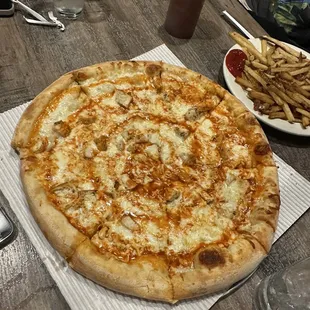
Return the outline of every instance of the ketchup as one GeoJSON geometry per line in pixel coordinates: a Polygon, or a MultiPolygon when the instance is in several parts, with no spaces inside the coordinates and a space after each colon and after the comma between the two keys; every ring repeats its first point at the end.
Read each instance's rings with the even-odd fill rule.
{"type": "Polygon", "coordinates": [[[237,49],[233,49],[227,54],[226,59],[226,65],[230,73],[235,77],[241,77],[242,73],[244,69],[245,64],[245,60],[247,60],[247,57],[245,53],[241,50],[237,49]]]}

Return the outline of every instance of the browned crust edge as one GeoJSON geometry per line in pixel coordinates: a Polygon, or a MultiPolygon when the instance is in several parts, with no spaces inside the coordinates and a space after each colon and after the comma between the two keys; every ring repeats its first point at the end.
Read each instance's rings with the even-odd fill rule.
{"type": "Polygon", "coordinates": [[[69,263],[72,268],[81,274],[107,288],[119,292],[135,296],[153,300],[158,300],[173,303],[177,301],[173,299],[173,293],[168,271],[168,267],[164,259],[160,257],[146,257],[127,263],[122,262],[116,259],[109,253],[100,253],[90,240],[85,240],[77,249],[73,256],[70,258],[69,263]]]}
{"type": "Polygon", "coordinates": [[[70,73],[64,75],[58,79],[49,86],[42,91],[38,96],[36,96],[32,102],[26,109],[22,115],[15,130],[11,145],[14,149],[18,150],[26,146],[28,142],[32,129],[37,119],[40,115],[47,107],[52,99],[60,93],[74,82],[73,75],[70,73]]]}
{"type": "Polygon", "coordinates": [[[177,272],[172,273],[171,277],[174,290],[174,299],[179,300],[196,297],[217,292],[228,288],[251,273],[267,255],[265,251],[255,239],[251,239],[251,243],[245,239],[238,240],[239,244],[237,249],[233,249],[234,244],[226,250],[227,255],[225,264],[219,266],[214,268],[208,268],[207,266],[199,265],[193,270],[186,272],[179,273],[177,272]]]}
{"type": "Polygon", "coordinates": [[[47,239],[52,245],[64,258],[68,258],[72,256],[79,244],[81,244],[87,237],[71,225],[68,221],[66,217],[49,202],[43,187],[40,184],[32,171],[28,171],[28,166],[24,159],[21,162],[21,178],[25,194],[32,214],[43,233],[47,239]]]}

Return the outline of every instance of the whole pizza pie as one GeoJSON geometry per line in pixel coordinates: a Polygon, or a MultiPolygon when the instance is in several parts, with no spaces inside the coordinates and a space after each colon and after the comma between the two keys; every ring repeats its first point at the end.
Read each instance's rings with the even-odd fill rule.
{"type": "Polygon", "coordinates": [[[198,73],[160,62],[119,61],[100,64],[74,71],[63,76],[38,95],[24,113],[16,129],[12,145],[20,153],[22,182],[33,215],[46,237],[59,253],[64,256],[73,269],[105,287],[121,292],[145,298],[172,302],[217,291],[226,288],[250,273],[268,253],[276,227],[280,201],[277,177],[277,171],[268,142],[259,124],[251,113],[234,97],[218,85],[198,73]]]}

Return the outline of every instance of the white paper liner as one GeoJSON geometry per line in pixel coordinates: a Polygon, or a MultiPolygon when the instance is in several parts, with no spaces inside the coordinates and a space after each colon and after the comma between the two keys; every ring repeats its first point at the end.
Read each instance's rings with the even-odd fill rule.
{"type": "MultiPolygon", "coordinates": [[[[221,293],[180,302],[173,306],[164,303],[149,301],[113,292],[98,285],[75,272],[68,266],[66,261],[52,248],[37,225],[30,212],[23,191],[19,176],[19,158],[10,147],[10,143],[16,124],[29,102],[1,114],[0,116],[0,188],[8,200],[19,221],[25,230],[51,275],[57,284],[72,310],[119,309],[137,310],[148,309],[168,309],[187,310],[210,309],[222,295],[221,293]]],[[[310,183],[292,168],[276,155],[273,155],[279,168],[279,176],[281,195],[281,205],[279,221],[275,236],[275,241],[309,208],[310,183]]],[[[184,66],[176,56],[164,44],[134,59],[139,60],[161,60],[175,65],[184,66]]]]}

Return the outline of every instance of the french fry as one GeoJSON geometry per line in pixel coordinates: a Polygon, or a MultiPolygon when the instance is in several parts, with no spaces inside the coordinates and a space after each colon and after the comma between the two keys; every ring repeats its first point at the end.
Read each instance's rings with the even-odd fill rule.
{"type": "Polygon", "coordinates": [[[259,111],[265,114],[267,114],[269,112],[270,108],[270,104],[269,104],[265,102],[261,102],[259,106],[259,111]]]}
{"type": "Polygon", "coordinates": [[[243,87],[253,89],[253,87],[252,83],[245,79],[240,77],[237,77],[235,80],[235,82],[242,86],[243,87]]]}
{"type": "Polygon", "coordinates": [[[284,112],[271,112],[269,115],[269,119],[274,119],[278,118],[281,119],[286,119],[286,116],[284,112]]]}
{"type": "Polygon", "coordinates": [[[307,76],[307,72],[303,73],[302,73],[295,76],[295,79],[301,82],[303,82],[306,78],[307,76]]]}
{"type": "Polygon", "coordinates": [[[250,68],[251,67],[245,66],[244,68],[245,72],[246,72],[250,75],[265,88],[267,88],[267,85],[264,79],[255,71],[250,68]]]}
{"type": "Polygon", "coordinates": [[[269,85],[271,86],[267,89],[269,90],[276,94],[277,95],[286,102],[290,104],[294,105],[294,100],[292,99],[285,93],[284,92],[273,85],[269,85]]]}
{"type": "Polygon", "coordinates": [[[302,125],[305,129],[308,125],[309,127],[310,122],[310,118],[306,117],[308,116],[302,115],[302,119],[301,117],[302,121],[302,125]]]}
{"type": "Polygon", "coordinates": [[[283,110],[282,109],[280,106],[276,105],[275,105],[271,107],[270,106],[269,113],[279,112],[283,110]]]}
{"type": "Polygon", "coordinates": [[[271,55],[271,58],[274,60],[278,60],[276,61],[281,60],[282,60],[284,56],[282,54],[278,53],[275,53],[271,55]]]}
{"type": "Polygon", "coordinates": [[[249,59],[251,62],[255,60],[255,56],[254,55],[250,55],[250,58],[249,59]]]}
{"type": "Polygon", "coordinates": [[[293,81],[294,79],[290,74],[289,72],[281,72],[280,75],[280,77],[284,79],[289,81],[293,81]]]}
{"type": "Polygon", "coordinates": [[[275,78],[269,78],[269,76],[263,72],[262,71],[262,76],[265,80],[267,84],[267,86],[273,85],[273,86],[277,88],[283,92],[285,92],[285,86],[284,88],[282,81],[277,77],[279,76],[275,76],[275,78]]]}
{"type": "Polygon", "coordinates": [[[250,75],[246,72],[243,72],[244,77],[253,85],[253,90],[260,91],[264,90],[263,89],[263,87],[250,75]]]}
{"type": "Polygon", "coordinates": [[[252,61],[251,63],[253,67],[257,68],[258,69],[264,70],[268,70],[268,66],[260,63],[257,61],[252,61]]]}
{"type": "Polygon", "coordinates": [[[294,79],[294,84],[299,85],[297,86],[302,86],[306,84],[306,81],[300,80],[302,81],[300,81],[296,79],[294,79]]]}
{"type": "Polygon", "coordinates": [[[293,95],[296,101],[308,109],[310,109],[310,100],[306,98],[306,97],[301,94],[298,93],[294,93],[293,95]]]}
{"type": "Polygon", "coordinates": [[[309,90],[310,92],[310,85],[303,85],[300,87],[304,90],[308,90],[307,91],[309,90]]]}
{"type": "Polygon", "coordinates": [[[294,100],[295,102],[294,104],[290,104],[293,106],[297,108],[302,108],[303,106],[299,103],[300,99],[297,97],[295,92],[287,90],[286,92],[290,98],[294,100]]]}
{"type": "Polygon", "coordinates": [[[294,76],[304,73],[308,72],[310,69],[310,67],[308,66],[306,67],[304,67],[290,72],[291,75],[294,76]]]}
{"type": "Polygon", "coordinates": [[[293,70],[292,68],[287,68],[283,67],[285,68],[281,67],[276,67],[278,68],[271,68],[271,72],[273,73],[284,72],[289,72],[293,70]]]}
{"type": "Polygon", "coordinates": [[[303,115],[302,116],[302,125],[305,129],[308,125],[309,127],[310,121],[310,119],[307,117],[303,115]]]}
{"type": "Polygon", "coordinates": [[[243,51],[246,55],[248,59],[250,58],[250,54],[247,49],[248,48],[244,47],[242,49],[243,51]]]}
{"type": "Polygon", "coordinates": [[[282,107],[285,114],[289,122],[293,122],[295,119],[289,106],[287,103],[284,103],[283,107],[282,107]]]}
{"type": "Polygon", "coordinates": [[[253,99],[258,99],[262,101],[270,104],[274,104],[275,102],[272,97],[267,94],[261,92],[257,92],[257,91],[252,90],[248,92],[249,97],[253,99]]]}
{"type": "Polygon", "coordinates": [[[246,39],[242,36],[235,32],[230,32],[229,34],[232,39],[242,47],[246,47],[248,51],[248,52],[252,54],[264,64],[267,64],[267,59],[256,49],[252,43],[251,43],[246,39]]]}
{"type": "Polygon", "coordinates": [[[250,54],[247,50],[247,48],[243,47],[241,47],[243,52],[246,54],[247,58],[248,61],[253,55],[250,54]]]}
{"type": "Polygon", "coordinates": [[[310,113],[307,111],[303,109],[297,108],[296,111],[305,116],[308,118],[310,118],[310,113]]]}
{"type": "Polygon", "coordinates": [[[267,50],[266,56],[267,62],[267,63],[270,67],[271,66],[275,64],[275,62],[272,58],[272,55],[275,51],[275,47],[273,46],[271,47],[267,50]]]}
{"type": "Polygon", "coordinates": [[[284,103],[284,101],[275,93],[271,91],[269,91],[270,94],[274,100],[279,106],[283,107],[284,103]]]}
{"type": "Polygon", "coordinates": [[[267,51],[267,41],[265,40],[261,40],[261,44],[262,56],[265,57],[266,57],[267,51]]]}
{"type": "Polygon", "coordinates": [[[306,91],[308,90],[303,89],[300,87],[298,86],[300,85],[293,85],[293,88],[295,92],[299,93],[307,98],[309,98],[310,96],[310,92],[306,91]]]}
{"type": "MultiPolygon", "coordinates": [[[[238,39],[239,41],[245,43],[242,45],[246,46],[249,46],[256,49],[255,47],[249,40],[238,33],[236,32],[230,32],[229,34],[232,39],[236,41],[235,39],[238,39]]],[[[238,41],[237,43],[239,44],[238,41]]]]}
{"type": "MultiPolygon", "coordinates": [[[[282,66],[282,64],[286,63],[285,62],[285,59],[282,59],[278,61],[271,66],[271,67],[275,67],[274,68],[282,66]]],[[[267,60],[268,62],[268,59],[267,60]]]]}
{"type": "Polygon", "coordinates": [[[267,50],[266,57],[269,56],[270,56],[275,52],[276,48],[277,47],[273,46],[271,47],[267,50]]]}
{"type": "MultiPolygon", "coordinates": [[[[267,41],[271,42],[280,47],[285,51],[290,54],[296,57],[297,58],[299,58],[300,54],[300,53],[296,51],[287,45],[278,40],[275,39],[269,36],[263,36],[262,38],[267,40],[267,41]]],[[[302,58],[306,58],[303,54],[302,57],[302,58]]]]}
{"type": "Polygon", "coordinates": [[[280,47],[279,51],[283,56],[289,63],[296,63],[300,60],[298,58],[290,54],[281,48],[280,47]]]}
{"type": "Polygon", "coordinates": [[[297,80],[294,79],[293,83],[288,83],[285,81],[283,81],[283,84],[285,88],[286,93],[288,93],[288,91],[290,91],[294,93],[299,93],[308,98],[309,96],[310,98],[310,92],[309,92],[301,87],[303,85],[300,85],[301,82],[297,80]]]}
{"type": "Polygon", "coordinates": [[[290,64],[292,63],[283,64],[282,67],[289,68],[298,68],[307,66],[310,64],[306,61],[302,63],[296,63],[290,64]]]}

